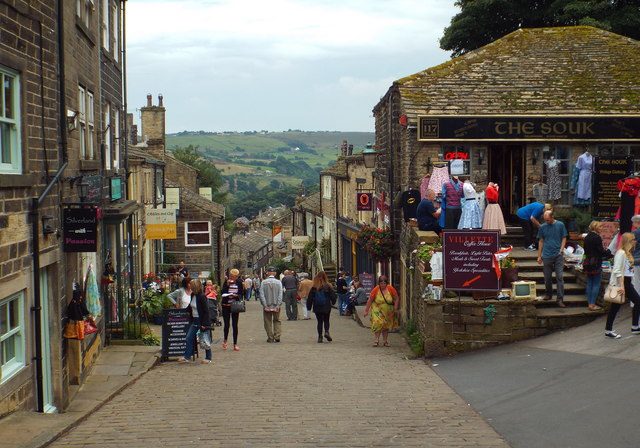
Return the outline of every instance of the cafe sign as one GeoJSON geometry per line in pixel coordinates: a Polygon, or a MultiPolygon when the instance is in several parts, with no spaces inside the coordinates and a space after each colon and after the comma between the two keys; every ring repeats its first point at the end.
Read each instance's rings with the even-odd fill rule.
{"type": "Polygon", "coordinates": [[[63,212],[63,252],[97,252],[97,208],[91,207],[89,208],[66,208],[63,212]]]}
{"type": "Polygon", "coordinates": [[[640,141],[640,115],[561,116],[528,115],[516,116],[495,115],[455,116],[418,116],[418,141],[557,141],[640,141]]]}
{"type": "Polygon", "coordinates": [[[165,239],[177,239],[177,234],[176,213],[175,209],[159,209],[147,208],[145,211],[145,236],[146,240],[165,239]]]}
{"type": "Polygon", "coordinates": [[[444,289],[458,291],[498,291],[500,287],[500,282],[495,269],[495,255],[499,249],[499,231],[489,230],[444,230],[442,234],[443,252],[444,289]]]}

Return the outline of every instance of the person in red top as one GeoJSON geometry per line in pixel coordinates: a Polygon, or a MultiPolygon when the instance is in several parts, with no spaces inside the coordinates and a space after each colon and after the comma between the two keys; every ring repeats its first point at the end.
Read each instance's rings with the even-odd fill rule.
{"type": "Polygon", "coordinates": [[[498,202],[499,198],[499,187],[497,184],[490,182],[485,190],[485,197],[487,201],[487,205],[485,209],[482,228],[485,230],[499,230],[503,236],[506,234],[506,226],[501,208],[498,202]]]}
{"type": "Polygon", "coordinates": [[[381,333],[383,337],[383,346],[389,347],[388,338],[388,333],[397,326],[397,321],[396,317],[399,306],[399,296],[396,290],[393,286],[389,285],[387,277],[383,275],[378,278],[378,286],[374,287],[370,294],[370,296],[365,308],[364,316],[367,316],[371,310],[371,329],[374,334],[375,338],[373,346],[379,346],[379,340],[381,333]]]}

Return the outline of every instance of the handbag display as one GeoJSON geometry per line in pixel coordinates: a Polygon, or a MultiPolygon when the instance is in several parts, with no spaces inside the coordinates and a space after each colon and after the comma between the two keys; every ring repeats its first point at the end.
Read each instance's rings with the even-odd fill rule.
{"type": "Polygon", "coordinates": [[[624,288],[617,286],[612,285],[608,285],[605,290],[604,296],[604,300],[607,302],[621,304],[625,303],[626,300],[624,288]]]}
{"type": "Polygon", "coordinates": [[[230,312],[233,313],[241,313],[246,312],[246,305],[245,300],[236,300],[236,301],[230,303],[230,312]]]}
{"type": "Polygon", "coordinates": [[[88,318],[83,321],[84,323],[84,335],[96,333],[97,331],[97,327],[94,320],[88,318]]]}

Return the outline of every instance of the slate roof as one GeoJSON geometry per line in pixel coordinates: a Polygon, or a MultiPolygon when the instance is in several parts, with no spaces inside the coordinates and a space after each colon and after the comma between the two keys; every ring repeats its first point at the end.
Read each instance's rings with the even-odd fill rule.
{"type": "Polygon", "coordinates": [[[244,232],[239,232],[233,235],[231,239],[231,244],[235,245],[241,248],[242,250],[256,252],[272,241],[272,234],[270,229],[260,228],[244,232]]]}
{"type": "Polygon", "coordinates": [[[197,193],[183,187],[179,184],[165,179],[165,187],[180,187],[180,202],[184,201],[190,205],[202,210],[211,212],[217,218],[225,219],[225,210],[224,206],[215,202],[209,200],[197,193]]]}
{"type": "Polygon", "coordinates": [[[141,160],[141,161],[153,164],[160,164],[164,166],[165,162],[155,158],[150,155],[145,151],[133,146],[129,146],[128,151],[128,156],[130,160],[141,160]]]}
{"type": "Polygon", "coordinates": [[[640,41],[588,26],[519,29],[494,42],[437,66],[397,80],[374,109],[382,108],[394,87],[400,91],[401,107],[412,123],[418,115],[437,114],[517,114],[572,113],[579,114],[640,113],[640,41]]]}
{"type": "Polygon", "coordinates": [[[320,214],[320,191],[312,194],[308,197],[299,203],[299,207],[304,210],[314,213],[318,215],[320,214]]]}
{"type": "Polygon", "coordinates": [[[347,163],[344,157],[340,156],[334,163],[325,169],[321,171],[321,175],[329,175],[336,178],[347,179],[348,177],[348,170],[347,163]]]}

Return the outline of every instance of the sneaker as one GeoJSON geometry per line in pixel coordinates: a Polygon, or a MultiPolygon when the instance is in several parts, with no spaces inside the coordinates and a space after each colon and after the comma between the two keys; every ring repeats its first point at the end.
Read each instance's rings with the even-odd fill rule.
{"type": "Polygon", "coordinates": [[[191,362],[187,359],[183,357],[179,358],[178,358],[177,362],[180,363],[187,363],[191,362]]]}
{"type": "Polygon", "coordinates": [[[605,331],[605,336],[609,338],[616,339],[622,338],[621,337],[621,335],[616,333],[613,331],[605,331]]]}
{"type": "Polygon", "coordinates": [[[331,342],[332,340],[332,339],[329,333],[325,333],[325,335],[324,336],[327,341],[331,342]]]}
{"type": "Polygon", "coordinates": [[[525,248],[525,250],[530,251],[536,251],[537,249],[533,244],[525,248]]]}
{"type": "Polygon", "coordinates": [[[280,343],[280,338],[277,338],[273,341],[276,343],[280,343]]]}
{"type": "Polygon", "coordinates": [[[238,352],[239,350],[240,352],[240,349],[238,345],[234,345],[233,350],[234,351],[238,352]]]}
{"type": "Polygon", "coordinates": [[[213,362],[210,360],[204,359],[200,361],[200,364],[210,364],[213,362]]]}
{"type": "Polygon", "coordinates": [[[631,328],[631,333],[635,335],[640,335],[640,327],[636,328],[631,327],[633,328],[631,328]]]}

